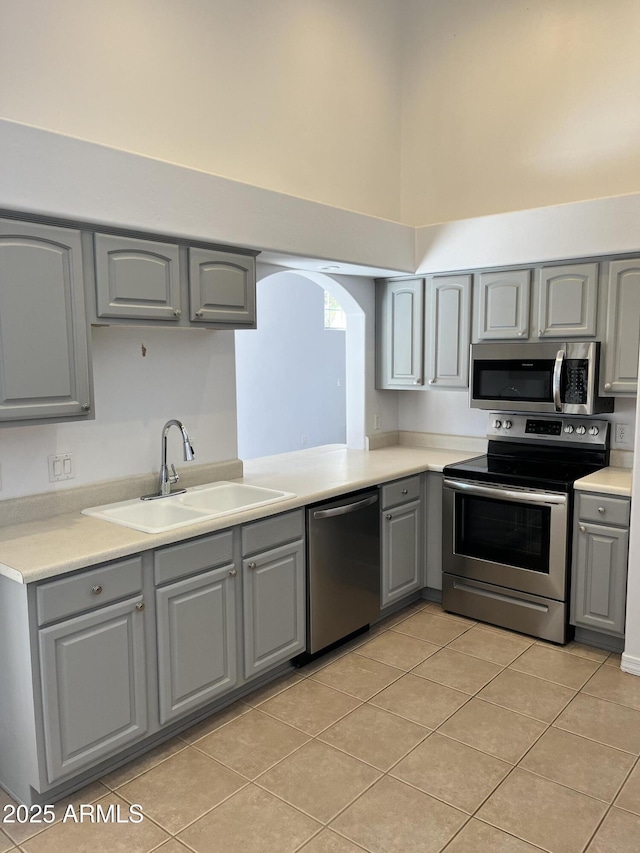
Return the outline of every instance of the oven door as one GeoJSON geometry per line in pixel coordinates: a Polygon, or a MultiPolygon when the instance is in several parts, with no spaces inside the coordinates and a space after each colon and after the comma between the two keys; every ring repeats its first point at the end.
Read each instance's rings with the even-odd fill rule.
{"type": "Polygon", "coordinates": [[[443,570],[451,574],[562,601],[566,599],[568,548],[568,495],[505,487],[445,478],[443,493],[443,570]]]}

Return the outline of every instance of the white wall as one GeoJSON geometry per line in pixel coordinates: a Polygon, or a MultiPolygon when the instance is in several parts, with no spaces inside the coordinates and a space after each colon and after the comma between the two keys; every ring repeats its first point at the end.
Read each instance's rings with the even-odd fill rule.
{"type": "Polygon", "coordinates": [[[0,116],[339,207],[400,220],[400,115],[399,18],[394,0],[107,0],[0,0],[0,116]]]}
{"type": "Polygon", "coordinates": [[[242,460],[320,445],[346,442],[345,331],[324,329],[324,291],[320,286],[300,275],[283,272],[261,279],[257,287],[258,329],[235,332],[238,439],[238,453],[242,460]]]}
{"type": "Polygon", "coordinates": [[[417,225],[640,191],[640,114],[637,108],[637,93],[640,88],[640,53],[636,47],[640,23],[640,4],[635,0],[445,0],[405,0],[403,38],[402,179],[402,221],[417,225]]]}
{"type": "MultiPolygon", "coordinates": [[[[193,441],[197,464],[236,458],[236,400],[233,332],[113,327],[92,328],[96,417],[94,421],[0,428],[0,458],[3,499],[144,473],[159,472],[162,425],[172,417],[184,421],[193,441]],[[72,452],[76,477],[53,485],[48,478],[48,455],[72,452]],[[143,344],[147,355],[142,355],[143,344]]],[[[178,431],[172,430],[169,441],[170,456],[179,471],[184,465],[178,431]]]]}

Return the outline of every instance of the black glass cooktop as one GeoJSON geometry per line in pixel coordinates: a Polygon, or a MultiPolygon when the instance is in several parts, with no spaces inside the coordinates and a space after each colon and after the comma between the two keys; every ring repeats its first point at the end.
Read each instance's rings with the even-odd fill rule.
{"type": "Polygon", "coordinates": [[[596,454],[597,458],[589,459],[567,455],[546,452],[530,455],[517,448],[517,455],[509,455],[505,452],[493,453],[446,466],[443,473],[445,477],[456,478],[530,488],[569,492],[575,481],[606,466],[608,461],[604,454],[596,454]]]}

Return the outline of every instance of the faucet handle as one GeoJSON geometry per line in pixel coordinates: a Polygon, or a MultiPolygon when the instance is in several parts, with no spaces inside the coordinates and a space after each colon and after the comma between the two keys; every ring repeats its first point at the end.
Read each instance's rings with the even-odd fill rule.
{"type": "Polygon", "coordinates": [[[173,474],[169,475],[168,480],[170,484],[174,484],[178,482],[180,478],[177,472],[174,464],[169,465],[173,474]]]}

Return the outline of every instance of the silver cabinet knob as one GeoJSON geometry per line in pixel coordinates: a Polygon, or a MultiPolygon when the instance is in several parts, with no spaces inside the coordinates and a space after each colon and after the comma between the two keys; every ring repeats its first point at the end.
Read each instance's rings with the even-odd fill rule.
{"type": "Polygon", "coordinates": [[[520,337],[524,336],[524,330],[522,330],[518,332],[518,337],[520,337]]]}
{"type": "Polygon", "coordinates": [[[539,329],[539,336],[543,336],[544,335],[544,331],[543,329],[539,329]]]}
{"type": "Polygon", "coordinates": [[[257,568],[257,564],[255,562],[251,562],[247,565],[250,570],[254,570],[257,568]]]}
{"type": "Polygon", "coordinates": [[[598,513],[603,514],[607,511],[606,510],[605,507],[600,506],[599,508],[598,506],[598,513]]]}
{"type": "Polygon", "coordinates": [[[102,593],[104,588],[100,585],[93,585],[92,590],[93,594],[98,595],[102,593]]]}
{"type": "Polygon", "coordinates": [[[386,516],[385,516],[387,520],[391,520],[393,518],[392,514],[386,514],[386,516]]]}
{"type": "Polygon", "coordinates": [[[201,309],[196,312],[195,311],[195,316],[199,318],[203,317],[204,311],[201,309]]]}
{"type": "Polygon", "coordinates": [[[433,378],[429,380],[429,384],[431,385],[436,384],[437,380],[436,378],[433,378]]]}
{"type": "Polygon", "coordinates": [[[85,405],[84,403],[81,407],[83,411],[90,411],[91,407],[91,405],[87,403],[85,405]]]}
{"type": "Polygon", "coordinates": [[[402,488],[401,494],[406,495],[408,494],[408,489],[404,488],[403,490],[402,488]]]}
{"type": "Polygon", "coordinates": [[[612,384],[608,382],[604,384],[604,389],[607,390],[611,390],[612,385],[610,385],[612,384]]]}
{"type": "Polygon", "coordinates": [[[136,604],[136,610],[139,612],[141,612],[145,610],[145,603],[141,601],[136,604]]]}
{"type": "Polygon", "coordinates": [[[579,531],[582,533],[584,533],[586,532],[586,528],[584,525],[580,525],[579,527],[579,531]]]}
{"type": "Polygon", "coordinates": [[[234,577],[238,576],[237,575],[237,570],[235,569],[231,569],[229,572],[229,576],[234,577]]]}
{"type": "Polygon", "coordinates": [[[180,317],[182,312],[181,311],[180,309],[176,309],[173,311],[173,315],[178,318],[180,317]]]}

